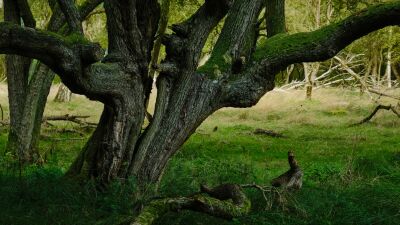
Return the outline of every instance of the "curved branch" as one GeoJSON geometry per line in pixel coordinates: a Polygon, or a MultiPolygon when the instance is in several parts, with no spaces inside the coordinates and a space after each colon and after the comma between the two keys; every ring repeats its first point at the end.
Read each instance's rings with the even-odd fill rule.
{"type": "Polygon", "coordinates": [[[88,0],[78,7],[78,9],[80,17],[80,21],[81,21],[85,20],[89,15],[90,17],[91,12],[101,4],[105,0],[88,0]]]}
{"type": "Polygon", "coordinates": [[[312,32],[299,33],[291,35],[278,35],[266,41],[257,51],[255,55],[255,60],[263,60],[262,64],[269,66],[272,72],[276,72],[294,63],[322,61],[330,58],[334,56],[340,51],[354,41],[372,32],[387,26],[400,24],[400,1],[390,3],[380,4],[368,8],[347,18],[340,22],[326,26],[322,28],[312,32]]]}
{"type": "Polygon", "coordinates": [[[49,32],[41,31],[29,28],[23,28],[17,25],[5,22],[1,22],[0,25],[0,52],[6,54],[12,54],[19,55],[31,58],[35,58],[43,62],[56,72],[61,74],[70,73],[78,68],[81,68],[81,62],[89,64],[100,60],[101,50],[98,45],[80,40],[75,37],[69,37],[65,38],[49,32]]]}
{"type": "Polygon", "coordinates": [[[231,81],[225,86],[225,98],[222,103],[224,106],[243,107],[248,107],[256,104],[263,95],[274,87],[274,82],[275,74],[292,64],[302,62],[310,62],[327,60],[332,57],[348,45],[359,38],[369,33],[388,26],[400,24],[400,1],[390,3],[380,4],[368,8],[342,21],[322,28],[312,32],[300,33],[290,35],[284,34],[277,35],[267,40],[259,47],[253,56],[255,63],[242,73],[240,77],[231,81]]]}
{"type": "Polygon", "coordinates": [[[157,219],[169,211],[191,210],[208,214],[217,217],[225,219],[230,219],[248,214],[251,207],[251,203],[250,201],[243,192],[240,186],[235,184],[224,184],[211,189],[203,186],[201,192],[188,197],[182,197],[161,199],[152,201],[149,205],[145,206],[143,210],[131,225],[151,225],[157,219]]]}

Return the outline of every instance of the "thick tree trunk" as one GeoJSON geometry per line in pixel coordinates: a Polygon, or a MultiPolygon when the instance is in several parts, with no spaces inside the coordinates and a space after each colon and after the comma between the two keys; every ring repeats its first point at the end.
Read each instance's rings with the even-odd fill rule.
{"type": "Polygon", "coordinates": [[[144,90],[141,82],[133,82],[140,85],[134,87],[130,87],[125,93],[131,96],[124,98],[117,97],[111,100],[104,108],[101,118],[97,127],[78,158],[73,164],[69,170],[68,175],[73,176],[80,176],[86,179],[90,177],[99,179],[101,183],[107,184],[112,180],[119,177],[124,178],[130,164],[134,149],[141,131],[145,115],[144,106],[144,90]],[[137,93],[136,97],[133,93],[137,93]]]}
{"type": "MultiPolygon", "coordinates": [[[[135,156],[132,163],[131,174],[146,182],[156,183],[159,180],[168,161],[171,157],[190,136],[201,123],[213,112],[218,108],[219,90],[210,82],[205,80],[200,76],[194,76],[177,86],[181,93],[172,95],[168,102],[157,106],[155,114],[154,121],[146,131],[137,148],[135,156]]],[[[168,87],[163,86],[161,79],[158,90],[161,94],[159,99],[171,91],[168,87]]]]}
{"type": "Polygon", "coordinates": [[[56,96],[54,100],[56,102],[69,102],[71,101],[72,93],[65,85],[61,83],[57,92],[56,96]]]}
{"type": "MultiPolygon", "coordinates": [[[[60,1],[61,12],[65,14],[70,29],[77,31],[72,41],[49,32],[45,32],[2,23],[0,29],[2,36],[0,47],[1,52],[17,54],[36,58],[48,66],[61,77],[63,83],[72,91],[103,103],[104,109],[98,126],[78,158],[71,167],[69,175],[81,176],[85,179],[96,178],[105,185],[114,179],[135,176],[140,184],[156,183],[160,178],[169,160],[202,122],[212,113],[222,107],[248,107],[254,105],[268,91],[274,87],[275,74],[294,63],[322,61],[332,57],[339,51],[356,39],[370,32],[386,26],[400,24],[399,12],[400,4],[396,2],[377,6],[348,18],[342,22],[312,32],[289,35],[281,35],[270,38],[254,52],[257,38],[257,20],[265,0],[245,1],[217,0],[208,0],[186,21],[172,26],[173,34],[166,35],[161,39],[166,48],[166,57],[158,67],[160,75],[157,80],[158,92],[154,119],[146,129],[142,131],[146,109],[145,104],[148,98],[148,85],[152,80],[148,71],[160,13],[158,0],[127,0],[123,3],[117,0],[104,0],[104,6],[107,14],[108,46],[109,54],[105,57],[99,45],[86,41],[81,35],[77,10],[72,1],[60,1]],[[198,68],[202,50],[210,33],[229,11],[225,24],[210,60],[202,67],[198,68]]],[[[32,110],[27,113],[21,111],[28,119],[37,121],[38,116],[32,110]]],[[[42,99],[35,89],[29,89],[29,98],[42,99]]],[[[26,125],[27,132],[35,130],[26,125]]],[[[49,24],[58,24],[57,20],[52,20],[49,24]]],[[[29,85],[38,82],[35,78],[29,85]]]]}

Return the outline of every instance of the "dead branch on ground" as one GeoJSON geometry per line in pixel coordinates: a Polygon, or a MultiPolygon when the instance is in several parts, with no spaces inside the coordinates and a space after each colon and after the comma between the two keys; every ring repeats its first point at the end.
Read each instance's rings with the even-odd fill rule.
{"type": "Polygon", "coordinates": [[[389,110],[393,112],[395,114],[400,118],[400,112],[398,111],[397,111],[396,107],[395,107],[391,105],[378,105],[369,116],[368,116],[359,122],[351,125],[354,126],[355,126],[363,124],[370,121],[377,113],[379,111],[383,109],[384,110],[389,110]]]}
{"type": "Polygon", "coordinates": [[[181,210],[190,210],[205,213],[216,217],[230,220],[234,218],[246,215],[250,212],[251,207],[251,203],[244,192],[243,188],[254,188],[260,191],[267,203],[267,209],[272,208],[273,204],[277,202],[281,204],[288,201],[282,194],[291,190],[301,188],[303,173],[294,158],[294,154],[290,151],[288,154],[288,160],[290,168],[287,172],[272,180],[272,187],[263,186],[255,184],[245,184],[241,185],[235,184],[223,184],[213,188],[210,188],[205,185],[200,185],[200,192],[191,195],[187,197],[165,198],[153,200],[145,206],[140,213],[130,225],[150,225],[160,217],[170,211],[178,212],[181,210]],[[282,186],[282,189],[277,188],[282,186]]]}
{"type": "MultiPolygon", "coordinates": [[[[85,116],[73,115],[65,114],[67,115],[55,116],[47,116],[43,118],[42,122],[43,124],[47,124],[51,126],[55,126],[52,124],[48,122],[51,121],[67,121],[72,122],[81,126],[92,127],[96,127],[97,125],[97,123],[88,122],[83,120],[88,118],[91,116],[85,116]]],[[[5,126],[11,125],[9,124],[11,123],[7,120],[1,120],[0,123],[0,125],[5,126]]],[[[1,111],[1,107],[0,105],[0,109],[1,111]]]]}
{"type": "Polygon", "coordinates": [[[281,138],[286,137],[283,134],[276,132],[272,130],[258,129],[256,129],[253,133],[257,135],[264,135],[277,138],[281,138]]]}

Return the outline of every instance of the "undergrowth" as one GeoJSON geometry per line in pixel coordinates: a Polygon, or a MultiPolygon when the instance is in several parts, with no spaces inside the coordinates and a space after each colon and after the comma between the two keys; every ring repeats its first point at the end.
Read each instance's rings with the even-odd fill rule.
{"type": "MultiPolygon", "coordinates": [[[[400,224],[400,121],[388,113],[381,113],[369,123],[361,126],[349,127],[348,125],[363,118],[374,107],[364,98],[350,92],[323,90],[320,95],[317,91],[313,101],[306,101],[289,95],[299,95],[296,90],[291,94],[269,94],[254,109],[222,109],[207,119],[170,162],[159,187],[159,197],[188,195],[198,190],[200,184],[216,185],[223,183],[254,183],[266,185],[276,176],[287,170],[287,151],[294,150],[298,161],[304,172],[303,188],[296,192],[283,196],[284,201],[274,202],[274,207],[266,207],[267,203],[260,192],[249,189],[244,190],[252,201],[252,209],[249,215],[229,221],[222,220],[198,213],[190,212],[169,213],[159,220],[158,224],[168,225],[217,224],[227,225],[242,224],[400,224]],[[285,138],[276,138],[253,134],[256,128],[273,130],[283,134],[285,138]]],[[[82,184],[64,178],[63,175],[90,135],[90,131],[83,131],[79,133],[63,132],[75,128],[70,124],[58,124],[58,132],[54,132],[54,128],[45,128],[40,143],[40,151],[46,163],[21,169],[14,162],[12,155],[2,152],[0,159],[0,225],[93,224],[121,224],[134,216],[136,198],[135,193],[135,182],[131,180],[113,183],[108,191],[104,192],[99,191],[94,182],[82,184]]],[[[7,137],[7,129],[0,129],[0,147],[4,149],[7,137]]],[[[71,103],[71,108],[78,109],[83,100],[71,103]]],[[[59,108],[56,103],[49,106],[59,108]]]]}

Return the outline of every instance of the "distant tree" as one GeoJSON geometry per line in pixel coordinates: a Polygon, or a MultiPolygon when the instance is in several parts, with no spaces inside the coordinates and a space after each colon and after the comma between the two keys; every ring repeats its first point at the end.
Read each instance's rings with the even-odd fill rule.
{"type": "MultiPolygon", "coordinates": [[[[355,40],[371,32],[387,26],[400,24],[400,1],[372,6],[341,21],[308,33],[278,34],[257,45],[259,18],[266,0],[207,0],[186,20],[171,27],[174,33],[161,37],[166,50],[166,56],[156,68],[160,74],[157,78],[158,93],[153,121],[142,131],[150,89],[148,84],[154,79],[148,74],[151,54],[159,23],[160,7],[157,0],[104,0],[104,6],[107,17],[108,43],[108,53],[105,57],[100,45],[86,40],[83,35],[82,22],[82,7],[77,8],[72,0],[58,0],[58,6],[68,25],[71,34],[64,36],[50,32],[31,28],[30,20],[28,8],[20,5],[20,1],[6,0],[5,4],[8,23],[0,23],[0,52],[37,59],[60,76],[64,84],[73,92],[103,103],[104,107],[98,126],[80,154],[69,170],[68,175],[86,178],[96,178],[105,185],[113,179],[134,176],[141,185],[158,183],[169,160],[204,120],[215,111],[223,107],[251,107],[266,93],[273,88],[275,75],[293,63],[310,62],[329,59],[355,40]],[[198,69],[198,64],[205,44],[210,33],[224,18],[225,22],[219,38],[207,63],[198,69]],[[19,14],[21,8],[27,10],[25,14],[19,14]],[[25,21],[22,27],[21,18],[25,21]]],[[[30,59],[10,55],[8,59],[10,78],[17,80],[10,84],[10,96],[28,96],[25,92],[27,86],[26,69],[30,59]]],[[[24,102],[14,101],[10,99],[10,107],[20,110],[24,102]]],[[[29,117],[21,114],[13,123],[29,117]]]]}
{"type": "Polygon", "coordinates": [[[55,98],[54,101],[57,102],[69,102],[71,101],[72,93],[64,84],[60,84],[60,85],[55,98]]]}

